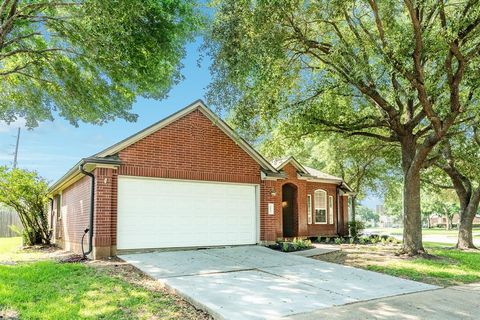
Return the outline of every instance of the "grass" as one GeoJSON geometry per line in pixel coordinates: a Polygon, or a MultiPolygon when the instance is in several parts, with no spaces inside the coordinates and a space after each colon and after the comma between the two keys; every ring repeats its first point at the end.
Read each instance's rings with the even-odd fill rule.
{"type": "MultiPolygon", "coordinates": [[[[422,235],[442,235],[450,237],[450,236],[457,237],[458,235],[458,230],[456,229],[446,230],[443,228],[426,228],[422,229],[422,235]]],[[[403,233],[403,228],[366,228],[370,231],[376,232],[384,234],[398,235],[402,235],[403,233]]],[[[480,228],[473,228],[473,232],[474,238],[476,238],[480,239],[480,228]]]]}
{"type": "Polygon", "coordinates": [[[3,314],[13,314],[22,319],[175,319],[205,319],[207,316],[176,296],[168,293],[162,288],[158,288],[158,282],[149,279],[135,271],[129,265],[123,266],[105,263],[100,267],[96,263],[86,264],[66,264],[51,260],[30,261],[35,258],[42,259],[42,253],[32,251],[25,253],[18,250],[19,240],[14,238],[0,238],[0,266],[0,319],[3,314]],[[142,284],[149,283],[150,287],[142,284]]]}
{"type": "Polygon", "coordinates": [[[353,246],[344,245],[341,252],[331,255],[319,256],[318,259],[345,264],[408,279],[444,286],[448,286],[468,283],[480,281],[480,251],[461,251],[451,248],[451,244],[437,243],[424,243],[429,255],[422,257],[412,257],[398,256],[395,254],[399,247],[378,245],[374,246],[363,246],[359,245],[353,246]]]}

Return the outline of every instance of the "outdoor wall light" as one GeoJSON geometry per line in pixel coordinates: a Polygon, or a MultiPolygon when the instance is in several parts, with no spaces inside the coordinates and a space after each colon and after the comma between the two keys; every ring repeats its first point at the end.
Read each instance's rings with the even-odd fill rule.
{"type": "Polygon", "coordinates": [[[275,188],[272,187],[271,192],[271,196],[276,196],[276,193],[275,188]]]}

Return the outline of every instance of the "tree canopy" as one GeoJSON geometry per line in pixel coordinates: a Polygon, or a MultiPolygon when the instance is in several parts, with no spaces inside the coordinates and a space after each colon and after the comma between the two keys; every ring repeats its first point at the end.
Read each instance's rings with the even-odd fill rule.
{"type": "Polygon", "coordinates": [[[0,203],[14,209],[19,216],[22,224],[24,228],[23,233],[24,243],[28,245],[41,244],[49,244],[51,236],[48,223],[47,208],[48,200],[47,196],[48,188],[48,184],[46,180],[39,176],[37,172],[18,169],[9,169],[4,166],[0,166],[0,203]]]}
{"type": "Polygon", "coordinates": [[[25,118],[28,127],[34,127],[41,121],[51,119],[57,114],[75,124],[81,121],[96,124],[100,124],[118,117],[131,121],[137,117],[129,111],[137,96],[159,99],[165,97],[171,87],[181,79],[181,60],[185,54],[184,44],[192,38],[201,22],[193,0],[141,1],[125,0],[121,1],[111,0],[60,1],[40,0],[2,0],[0,5],[0,120],[10,122],[19,117],[25,118]]]}
{"type": "Polygon", "coordinates": [[[432,149],[446,137],[454,124],[466,120],[467,110],[477,110],[479,78],[475,69],[479,62],[480,36],[480,12],[477,0],[459,1],[354,1],[304,1],[300,0],[282,1],[221,0],[216,2],[217,10],[213,23],[208,44],[213,60],[214,81],[210,87],[209,102],[229,109],[238,123],[258,134],[270,129],[271,124],[280,119],[288,119],[307,134],[320,131],[338,132],[348,136],[353,135],[371,137],[398,146],[401,152],[404,189],[404,252],[411,254],[423,253],[421,230],[420,189],[420,173],[432,149]]]}

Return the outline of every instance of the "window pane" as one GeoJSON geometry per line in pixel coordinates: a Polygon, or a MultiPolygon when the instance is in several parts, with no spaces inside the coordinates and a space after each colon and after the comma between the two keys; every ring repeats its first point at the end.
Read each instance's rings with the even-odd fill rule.
{"type": "Polygon", "coordinates": [[[312,224],[312,201],[311,195],[307,195],[307,222],[308,224],[312,224]]]}
{"type": "Polygon", "coordinates": [[[326,210],[324,209],[315,209],[315,222],[318,223],[325,223],[327,222],[326,215],[326,210]]]}

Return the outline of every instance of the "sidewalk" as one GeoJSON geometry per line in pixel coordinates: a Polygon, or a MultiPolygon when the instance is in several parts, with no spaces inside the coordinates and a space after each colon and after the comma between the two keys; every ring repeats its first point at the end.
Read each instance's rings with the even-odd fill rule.
{"type": "Polygon", "coordinates": [[[467,285],[457,286],[434,290],[362,302],[324,309],[310,313],[296,315],[285,318],[291,320],[335,319],[406,319],[410,320],[431,319],[439,320],[454,319],[479,319],[480,301],[480,282],[467,285]]]}

